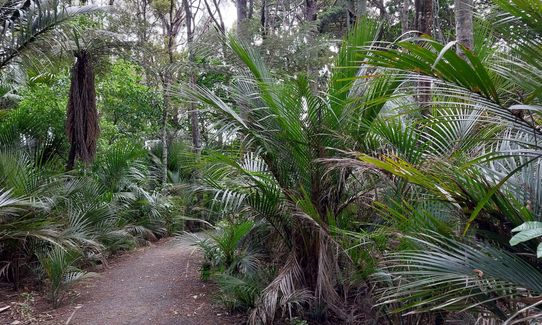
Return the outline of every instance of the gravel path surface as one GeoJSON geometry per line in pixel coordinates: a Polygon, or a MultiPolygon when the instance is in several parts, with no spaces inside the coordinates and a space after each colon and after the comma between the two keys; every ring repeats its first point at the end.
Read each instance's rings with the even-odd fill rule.
{"type": "Polygon", "coordinates": [[[213,294],[217,290],[212,284],[202,282],[199,278],[199,268],[202,257],[188,242],[170,239],[132,252],[116,260],[97,277],[76,286],[79,295],[72,303],[61,308],[47,324],[65,324],[69,319],[69,324],[88,325],[151,324],[171,324],[194,325],[221,324],[242,324],[241,318],[227,314],[221,307],[213,302],[213,294]]]}

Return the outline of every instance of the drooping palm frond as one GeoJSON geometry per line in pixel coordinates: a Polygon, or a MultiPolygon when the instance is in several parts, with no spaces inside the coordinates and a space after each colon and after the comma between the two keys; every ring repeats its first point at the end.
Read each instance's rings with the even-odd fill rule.
{"type": "Polygon", "coordinates": [[[11,190],[7,190],[7,191],[0,189],[0,222],[4,221],[9,217],[16,215],[23,212],[26,209],[32,206],[30,202],[24,199],[19,198],[11,196],[11,190]]]}
{"type": "MultiPolygon", "coordinates": [[[[514,246],[520,243],[525,242],[537,238],[542,237],[542,222],[536,221],[529,221],[513,229],[512,228],[512,232],[516,233],[510,240],[510,245],[514,246]]],[[[537,252],[536,254],[538,258],[542,258],[542,243],[539,243],[536,250],[537,252]]]]}
{"type": "Polygon", "coordinates": [[[67,287],[82,278],[91,274],[77,268],[75,264],[80,257],[77,252],[64,250],[58,247],[55,247],[49,251],[38,256],[39,261],[49,281],[50,291],[50,298],[55,308],[59,306],[64,295],[67,287]]]}
{"type": "Polygon", "coordinates": [[[399,302],[400,306],[397,311],[404,313],[419,313],[438,310],[462,311],[476,308],[487,317],[495,317],[504,321],[524,305],[537,299],[541,292],[542,273],[520,257],[506,251],[482,243],[464,242],[434,233],[405,237],[416,245],[416,250],[406,250],[388,254],[383,261],[383,273],[377,275],[382,281],[397,284],[390,287],[384,284],[380,304],[390,304],[399,302]],[[504,307],[503,301],[511,301],[504,307]]]}
{"type": "Polygon", "coordinates": [[[0,24],[2,27],[0,31],[0,69],[4,68],[16,58],[22,55],[28,50],[30,50],[32,44],[42,40],[46,34],[62,23],[79,15],[92,13],[104,9],[104,7],[93,5],[89,5],[78,7],[65,7],[59,2],[55,0],[51,1],[28,1],[18,0],[3,2],[0,6],[0,24]]]}

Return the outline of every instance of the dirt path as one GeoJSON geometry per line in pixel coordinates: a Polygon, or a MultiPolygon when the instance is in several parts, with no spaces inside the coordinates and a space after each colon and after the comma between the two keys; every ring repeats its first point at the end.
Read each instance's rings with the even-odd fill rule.
{"type": "Polygon", "coordinates": [[[113,261],[105,271],[99,273],[97,278],[89,279],[74,288],[79,294],[71,303],[48,313],[52,319],[41,324],[65,324],[70,319],[69,324],[87,325],[158,324],[204,325],[211,324],[242,324],[240,318],[229,315],[219,306],[213,302],[213,293],[217,289],[211,284],[199,280],[199,266],[202,258],[187,241],[167,240],[132,252],[113,261]]]}

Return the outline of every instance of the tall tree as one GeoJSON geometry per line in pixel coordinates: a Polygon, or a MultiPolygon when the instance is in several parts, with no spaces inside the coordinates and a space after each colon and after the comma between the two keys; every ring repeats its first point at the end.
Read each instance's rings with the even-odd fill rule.
{"type": "MultiPolygon", "coordinates": [[[[162,24],[163,34],[165,41],[165,49],[167,53],[167,61],[169,65],[175,64],[175,51],[177,44],[177,38],[185,19],[183,10],[177,4],[174,0],[168,0],[166,7],[156,3],[154,4],[156,13],[162,24]]],[[[167,171],[168,153],[168,132],[167,128],[168,124],[170,107],[171,104],[169,99],[171,86],[174,77],[172,69],[161,69],[160,76],[162,86],[164,105],[162,113],[162,132],[161,136],[162,148],[162,184],[166,184],[168,175],[167,171]]]]}
{"type": "Polygon", "coordinates": [[[461,45],[468,49],[472,49],[474,44],[473,35],[473,0],[455,0],[454,4],[455,10],[455,19],[456,37],[458,45],[457,50],[459,55],[463,55],[460,45],[461,45]]]}
{"type": "MultiPolygon", "coordinates": [[[[188,55],[188,59],[191,64],[189,75],[189,84],[194,87],[196,83],[196,76],[193,70],[194,56],[192,45],[194,40],[194,16],[192,12],[192,7],[188,0],[183,0],[183,5],[185,12],[185,20],[187,40],[188,55]]],[[[199,124],[199,113],[197,109],[196,105],[191,102],[189,104],[189,112],[191,128],[191,133],[193,149],[196,154],[200,154],[202,145],[201,140],[201,132],[199,124]]]]}

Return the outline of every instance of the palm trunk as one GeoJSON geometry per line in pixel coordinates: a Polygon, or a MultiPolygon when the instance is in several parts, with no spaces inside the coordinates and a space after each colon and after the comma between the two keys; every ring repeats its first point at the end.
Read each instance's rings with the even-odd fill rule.
{"type": "Polygon", "coordinates": [[[463,56],[463,52],[459,44],[472,51],[474,45],[473,34],[473,0],[455,0],[455,12],[456,34],[457,43],[458,43],[457,51],[459,55],[463,56]]]}
{"type": "Polygon", "coordinates": [[[67,117],[66,130],[67,136],[70,142],[70,149],[66,169],[69,170],[73,169],[77,158],[88,164],[94,159],[96,152],[96,142],[99,134],[98,113],[96,107],[96,99],[94,73],[89,53],[85,50],[80,50],[75,54],[76,60],[71,72],[71,83],[67,108],[67,117]]]}

